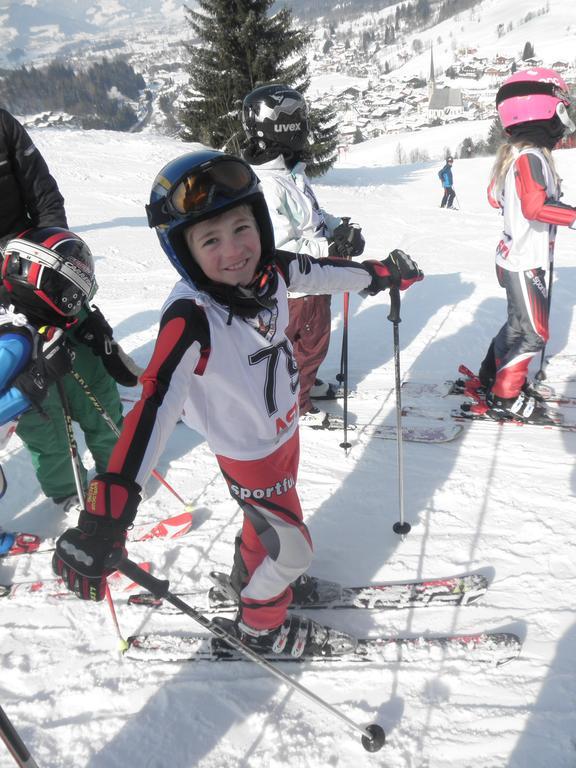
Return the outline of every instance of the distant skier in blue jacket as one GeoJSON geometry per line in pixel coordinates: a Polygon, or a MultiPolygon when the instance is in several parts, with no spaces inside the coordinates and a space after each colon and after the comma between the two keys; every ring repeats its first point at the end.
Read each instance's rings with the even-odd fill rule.
{"type": "Polygon", "coordinates": [[[455,196],[455,192],[453,188],[453,177],[452,170],[453,158],[449,155],[446,159],[446,165],[437,173],[440,179],[444,190],[444,192],[440,208],[453,208],[453,204],[455,196]]]}

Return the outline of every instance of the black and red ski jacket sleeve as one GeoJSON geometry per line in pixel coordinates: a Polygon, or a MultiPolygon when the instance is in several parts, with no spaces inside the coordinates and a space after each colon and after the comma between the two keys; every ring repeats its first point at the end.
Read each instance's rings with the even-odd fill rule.
{"type": "Polygon", "coordinates": [[[532,153],[526,153],[519,156],[515,163],[514,168],[516,190],[520,200],[522,212],[526,219],[538,221],[548,224],[564,226],[571,226],[576,220],[576,208],[560,202],[549,197],[546,187],[546,183],[540,159],[532,153]]]}
{"type": "Polygon", "coordinates": [[[195,362],[193,372],[201,376],[206,365],[210,351],[210,333],[208,320],[203,309],[190,300],[180,299],[171,304],[162,316],[158,335],[152,357],[141,379],[143,386],[141,398],[125,419],[121,434],[110,458],[107,471],[117,473],[142,485],[155,466],[182,412],[183,406],[189,391],[186,380],[176,374],[186,354],[193,354],[195,362]]]}

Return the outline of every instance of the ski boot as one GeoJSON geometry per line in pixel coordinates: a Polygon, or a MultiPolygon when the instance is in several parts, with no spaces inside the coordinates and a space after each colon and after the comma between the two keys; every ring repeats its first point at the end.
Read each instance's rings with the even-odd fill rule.
{"type": "Polygon", "coordinates": [[[249,626],[240,619],[234,621],[220,617],[213,620],[220,626],[254,651],[261,655],[274,658],[299,659],[303,657],[326,657],[341,656],[353,653],[357,645],[356,638],[297,614],[288,614],[283,624],[276,628],[260,630],[249,626]]]}
{"type": "Polygon", "coordinates": [[[535,424],[559,424],[559,419],[549,412],[543,405],[542,401],[537,400],[532,396],[528,396],[522,390],[516,397],[504,398],[499,397],[490,391],[486,396],[486,401],[488,408],[486,415],[491,418],[498,421],[507,420],[512,420],[535,424]]]}

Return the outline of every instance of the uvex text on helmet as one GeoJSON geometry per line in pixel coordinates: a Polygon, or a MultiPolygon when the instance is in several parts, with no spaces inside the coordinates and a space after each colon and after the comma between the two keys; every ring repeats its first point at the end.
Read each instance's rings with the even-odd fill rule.
{"type": "Polygon", "coordinates": [[[246,96],[243,103],[242,120],[247,136],[257,141],[262,148],[276,146],[283,149],[295,152],[303,150],[306,146],[309,131],[308,108],[304,99],[298,91],[282,84],[271,84],[257,88],[246,96]]]}

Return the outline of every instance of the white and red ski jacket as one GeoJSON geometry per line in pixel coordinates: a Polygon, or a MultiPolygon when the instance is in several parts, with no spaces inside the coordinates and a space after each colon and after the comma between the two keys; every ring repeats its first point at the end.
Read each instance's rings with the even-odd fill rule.
{"type": "Polygon", "coordinates": [[[176,284],[163,308],[159,333],[150,363],[142,376],[143,390],[141,398],[126,418],[121,435],[109,462],[108,471],[120,473],[142,486],[155,466],[179,418],[204,436],[214,454],[238,460],[260,459],[276,450],[297,430],[298,374],[290,343],[284,331],[288,323],[287,286],[309,293],[361,292],[371,284],[371,276],[362,265],[339,259],[320,259],[277,251],[275,261],[278,278],[275,310],[264,309],[253,319],[231,316],[228,308],[218,303],[209,295],[182,281],[176,284]]]}
{"type": "Polygon", "coordinates": [[[507,172],[503,189],[499,195],[495,195],[492,185],[488,188],[488,200],[493,207],[502,209],[504,218],[503,236],[496,249],[496,264],[505,269],[517,272],[540,268],[546,270],[553,259],[554,247],[557,226],[571,226],[576,220],[576,208],[560,203],[560,184],[556,182],[548,161],[540,149],[530,147],[517,151],[517,156],[507,172]]]}

